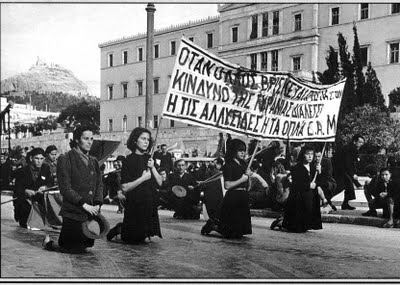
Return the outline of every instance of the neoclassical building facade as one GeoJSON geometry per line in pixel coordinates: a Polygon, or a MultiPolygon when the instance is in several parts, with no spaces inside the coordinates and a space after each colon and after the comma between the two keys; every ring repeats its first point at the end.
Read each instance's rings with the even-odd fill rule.
{"type": "MultiPolygon", "coordinates": [[[[218,140],[218,131],[201,128],[165,119],[161,120],[161,114],[180,40],[184,36],[203,48],[231,62],[253,69],[265,71],[288,71],[302,74],[303,71],[323,71],[327,68],[325,59],[330,46],[338,48],[337,35],[340,31],[347,40],[348,51],[352,53],[353,39],[353,21],[357,26],[363,64],[370,62],[375,70],[382,85],[382,91],[386,95],[395,88],[400,86],[400,65],[399,56],[400,34],[400,4],[335,3],[269,4],[226,4],[218,6],[219,16],[196,21],[155,31],[153,54],[154,61],[153,90],[153,119],[155,128],[159,127],[158,142],[171,145],[177,142],[179,148],[188,151],[196,147],[202,154],[215,152],[218,140]]],[[[101,55],[101,99],[100,110],[102,135],[125,141],[131,130],[138,126],[144,126],[145,106],[145,85],[146,33],[130,37],[99,44],[101,55]]]]}

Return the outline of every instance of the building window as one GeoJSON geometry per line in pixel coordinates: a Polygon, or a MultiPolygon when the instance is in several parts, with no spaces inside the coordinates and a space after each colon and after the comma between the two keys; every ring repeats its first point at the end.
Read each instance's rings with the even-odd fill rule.
{"type": "Polygon", "coordinates": [[[128,63],[128,51],[123,51],[122,56],[122,62],[124,65],[128,63]]]}
{"type": "Polygon", "coordinates": [[[153,117],[154,123],[154,127],[155,129],[159,128],[159,124],[158,115],[154,115],[153,117]]]}
{"type": "Polygon", "coordinates": [[[154,94],[158,94],[159,92],[159,79],[157,78],[158,79],[154,79],[153,82],[154,86],[153,84],[154,91],[154,94]]]}
{"type": "Polygon", "coordinates": [[[331,25],[335,25],[339,24],[339,7],[336,7],[331,9],[331,25]]]}
{"type": "Polygon", "coordinates": [[[189,37],[189,40],[193,42],[194,42],[194,37],[189,37]]]}
{"type": "Polygon", "coordinates": [[[293,57],[293,71],[296,71],[301,70],[301,57],[297,56],[299,57],[293,57]]]}
{"type": "Polygon", "coordinates": [[[392,14],[399,13],[400,13],[400,3],[394,3],[396,4],[392,4],[392,7],[391,11],[392,9],[392,14]]]}
{"type": "Polygon", "coordinates": [[[399,43],[391,43],[390,46],[390,63],[399,63],[399,43]]]}
{"type": "Polygon", "coordinates": [[[278,50],[273,50],[271,53],[271,70],[274,71],[278,71],[278,50]]]}
{"type": "Polygon", "coordinates": [[[124,115],[122,123],[122,128],[123,132],[126,132],[127,130],[127,117],[128,116],[124,115]]]}
{"type": "Polygon", "coordinates": [[[171,41],[170,44],[170,55],[175,55],[176,53],[176,41],[171,41]]]}
{"type": "Polygon", "coordinates": [[[298,31],[302,30],[302,15],[300,14],[296,14],[294,17],[294,22],[295,20],[294,25],[295,23],[294,30],[294,31],[298,31]]]}
{"type": "Polygon", "coordinates": [[[108,99],[111,100],[113,99],[113,85],[108,85],[108,99]]]}
{"type": "Polygon", "coordinates": [[[113,131],[113,119],[109,119],[108,122],[108,131],[111,132],[113,131]]]}
{"type": "Polygon", "coordinates": [[[360,47],[360,53],[362,66],[367,66],[368,64],[368,47],[360,47]]]}
{"type": "Polygon", "coordinates": [[[257,54],[251,54],[250,57],[251,62],[250,69],[255,70],[257,69],[257,54]]]}
{"type": "Polygon", "coordinates": [[[174,128],[175,126],[175,121],[174,120],[170,120],[170,128],[174,128]]]}
{"type": "Polygon", "coordinates": [[[122,83],[122,96],[123,98],[127,98],[128,90],[128,83],[122,83]]]}
{"type": "Polygon", "coordinates": [[[250,39],[254,39],[257,38],[258,34],[258,15],[253,15],[251,19],[251,30],[250,39]]]}
{"type": "Polygon", "coordinates": [[[155,44],[157,45],[154,45],[154,58],[159,58],[159,44],[155,44]]]}
{"type": "Polygon", "coordinates": [[[137,60],[139,61],[143,61],[143,48],[138,48],[137,51],[138,51],[137,56],[137,60]]]}
{"type": "Polygon", "coordinates": [[[108,54],[108,67],[112,67],[113,65],[113,54],[108,54]]]}
{"type": "Polygon", "coordinates": [[[262,16],[262,37],[264,37],[268,36],[268,13],[264,13],[262,16]]]}
{"type": "Polygon", "coordinates": [[[232,27],[231,31],[232,39],[232,43],[238,42],[238,27],[232,27]]]}
{"type": "Polygon", "coordinates": [[[267,71],[267,65],[268,61],[267,56],[267,52],[262,52],[261,55],[261,70],[263,71],[267,71]]]}
{"type": "Polygon", "coordinates": [[[360,5],[360,19],[368,19],[369,17],[369,4],[363,3],[361,4],[360,5]]]}
{"type": "Polygon", "coordinates": [[[207,33],[207,48],[213,48],[213,33],[207,33]]]}
{"type": "Polygon", "coordinates": [[[275,35],[279,34],[279,11],[274,11],[273,14],[273,35],[275,35]]]}
{"type": "Polygon", "coordinates": [[[137,125],[138,127],[142,127],[143,121],[142,116],[138,116],[137,119],[137,125]]]}
{"type": "Polygon", "coordinates": [[[142,96],[143,94],[143,81],[137,81],[138,96],[142,96]]]}

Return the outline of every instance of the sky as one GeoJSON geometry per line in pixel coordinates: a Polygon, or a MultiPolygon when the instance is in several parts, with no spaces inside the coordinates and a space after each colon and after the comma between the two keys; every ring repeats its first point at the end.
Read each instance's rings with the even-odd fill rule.
{"type": "MultiPolygon", "coordinates": [[[[26,71],[35,63],[38,57],[48,63],[58,64],[70,70],[81,80],[85,82],[100,82],[100,50],[97,44],[146,32],[146,4],[138,3],[125,4],[97,3],[82,4],[78,3],[63,4],[59,3],[10,3],[6,4],[1,3],[1,80],[26,71]]],[[[218,15],[217,4],[191,4],[159,3],[155,5],[156,10],[154,28],[158,29],[195,20],[218,15]]],[[[89,85],[93,92],[97,93],[98,91],[89,85]]]]}

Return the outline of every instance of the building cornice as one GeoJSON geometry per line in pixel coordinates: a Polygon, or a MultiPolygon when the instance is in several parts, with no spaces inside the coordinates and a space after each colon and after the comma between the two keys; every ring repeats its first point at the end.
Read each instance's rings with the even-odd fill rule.
{"type": "MultiPolygon", "coordinates": [[[[157,36],[168,33],[174,32],[185,29],[208,24],[219,22],[220,16],[218,15],[216,16],[210,16],[206,18],[187,22],[182,24],[172,25],[168,27],[162,28],[155,30],[155,31],[154,35],[157,36]]],[[[98,47],[101,48],[114,45],[132,41],[135,40],[141,39],[145,39],[146,37],[146,33],[140,33],[135,35],[114,40],[112,40],[102,43],[99,44],[98,47]]]]}

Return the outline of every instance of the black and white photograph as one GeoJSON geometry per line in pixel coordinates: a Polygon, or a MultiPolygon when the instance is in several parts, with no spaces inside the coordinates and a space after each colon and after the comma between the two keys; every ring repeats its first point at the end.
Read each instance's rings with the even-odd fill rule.
{"type": "Polygon", "coordinates": [[[305,1],[199,2],[57,1],[4,1],[0,2],[1,98],[0,134],[1,138],[1,283],[148,283],[204,284],[267,283],[400,284],[400,2],[305,1]]]}

